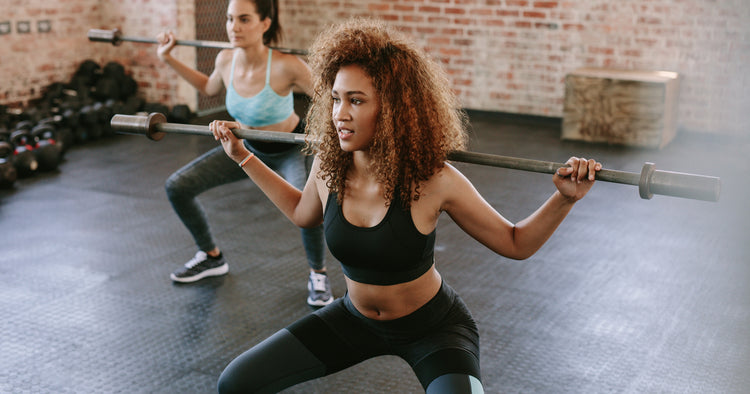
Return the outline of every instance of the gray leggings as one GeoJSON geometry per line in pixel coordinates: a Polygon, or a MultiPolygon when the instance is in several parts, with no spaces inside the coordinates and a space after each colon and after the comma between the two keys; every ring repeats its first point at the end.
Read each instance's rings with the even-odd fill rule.
{"type": "Polygon", "coordinates": [[[478,332],[474,321],[462,300],[447,284],[443,283],[440,291],[432,300],[410,315],[390,321],[372,320],[360,314],[352,305],[348,295],[288,326],[234,359],[221,374],[218,384],[219,393],[240,393],[277,392],[301,382],[337,372],[370,358],[381,355],[396,355],[405,360],[412,368],[427,393],[481,393],[478,332]]]}
{"type": "MultiPolygon", "coordinates": [[[[203,154],[175,172],[167,179],[165,187],[168,198],[174,210],[192,236],[198,248],[204,251],[210,251],[216,247],[216,243],[212,235],[206,214],[197,198],[198,195],[210,189],[223,185],[249,179],[241,168],[225,154],[222,147],[218,146],[203,154]]],[[[259,159],[293,185],[301,190],[304,186],[311,167],[312,157],[304,155],[298,146],[276,153],[264,153],[245,142],[246,146],[257,155],[259,159]]],[[[302,240],[310,269],[324,269],[325,246],[322,226],[309,229],[301,229],[302,240]]]]}

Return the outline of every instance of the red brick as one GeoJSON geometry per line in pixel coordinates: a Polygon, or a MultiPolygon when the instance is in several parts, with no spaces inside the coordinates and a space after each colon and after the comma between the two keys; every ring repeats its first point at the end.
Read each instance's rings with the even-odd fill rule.
{"type": "Polygon", "coordinates": [[[432,25],[446,25],[451,23],[452,19],[447,17],[439,16],[430,16],[432,17],[428,17],[428,22],[432,25]]]}
{"type": "Polygon", "coordinates": [[[523,12],[523,17],[530,18],[546,18],[546,14],[542,12],[532,11],[527,11],[523,12]]]}
{"type": "Polygon", "coordinates": [[[419,12],[434,13],[439,13],[441,12],[441,8],[440,7],[430,6],[422,6],[420,7],[419,8],[419,12]]]}
{"type": "Polygon", "coordinates": [[[432,37],[427,40],[428,44],[432,46],[447,45],[449,45],[451,40],[447,37],[442,36],[440,37],[432,37]]]}
{"type": "Polygon", "coordinates": [[[493,9],[489,8],[481,8],[477,9],[473,9],[469,10],[469,14],[472,15],[489,16],[493,15],[494,11],[493,9]]]}
{"type": "Polygon", "coordinates": [[[628,49],[630,50],[625,50],[623,51],[623,55],[633,57],[641,57],[642,55],[642,51],[638,49],[628,49]]]}
{"type": "Polygon", "coordinates": [[[495,19],[490,19],[492,20],[481,21],[481,24],[487,26],[505,26],[505,22],[503,20],[495,19]]]}
{"type": "Polygon", "coordinates": [[[520,16],[520,12],[516,10],[499,9],[494,13],[498,16],[505,17],[516,17],[520,16]]]}
{"type": "Polygon", "coordinates": [[[387,11],[391,9],[390,5],[386,4],[368,4],[368,10],[372,12],[385,11],[387,11]]]}
{"type": "Polygon", "coordinates": [[[411,12],[415,11],[415,6],[411,5],[408,5],[396,4],[392,7],[394,7],[394,11],[403,12],[411,12]]]}
{"type": "Polygon", "coordinates": [[[414,22],[418,23],[426,21],[425,20],[424,16],[418,15],[403,15],[401,19],[405,22],[414,22]]]}
{"type": "Polygon", "coordinates": [[[556,1],[536,1],[532,4],[534,8],[557,8],[558,6],[558,2],[556,1]]]}
{"type": "Polygon", "coordinates": [[[424,34],[434,34],[436,31],[437,30],[433,27],[417,27],[416,31],[419,33],[424,34]]]}
{"type": "Polygon", "coordinates": [[[472,25],[476,24],[476,20],[472,18],[455,18],[453,21],[455,24],[465,26],[472,25]]]}
{"type": "Polygon", "coordinates": [[[571,30],[582,31],[584,30],[584,26],[581,24],[563,24],[563,30],[569,31],[571,30]]]}
{"type": "Polygon", "coordinates": [[[638,17],[637,22],[643,24],[650,24],[654,25],[658,24],[662,24],[662,19],[660,18],[652,17],[640,16],[642,17],[638,17]]]}

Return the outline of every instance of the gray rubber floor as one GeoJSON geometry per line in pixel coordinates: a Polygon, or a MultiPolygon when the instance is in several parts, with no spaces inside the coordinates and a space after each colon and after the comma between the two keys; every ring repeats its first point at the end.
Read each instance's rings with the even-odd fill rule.
{"type": "MultiPolygon", "coordinates": [[[[472,113],[472,151],[564,162],[572,154],[597,158],[609,169],[639,172],[645,161],[655,162],[658,169],[721,176],[723,193],[718,203],[659,196],[643,201],[634,186],[600,182],[573,211],[549,242],[531,259],[519,263],[493,254],[465,235],[447,216],[439,222],[436,259],[443,277],[462,295],[478,322],[481,336],[483,381],[487,393],[750,393],[750,248],[747,175],[750,171],[750,143],[746,140],[681,134],[662,151],[560,141],[559,122],[486,113],[472,113]]],[[[74,147],[58,171],[19,181],[13,190],[0,191],[0,393],[212,393],[221,370],[239,353],[312,310],[305,304],[307,270],[298,232],[248,180],[206,192],[201,198],[230,266],[230,274],[189,285],[173,285],[168,274],[195,254],[195,246],[170,207],[162,185],[169,174],[216,143],[209,137],[172,135],[157,143],[142,137],[121,135],[74,147]]],[[[489,202],[514,222],[528,215],[554,191],[549,175],[457,163],[489,202]]],[[[405,361],[383,356],[336,374],[286,390],[290,393],[403,393],[422,391],[405,361]]],[[[328,265],[336,297],[345,293],[341,270],[329,254],[328,265]]]]}

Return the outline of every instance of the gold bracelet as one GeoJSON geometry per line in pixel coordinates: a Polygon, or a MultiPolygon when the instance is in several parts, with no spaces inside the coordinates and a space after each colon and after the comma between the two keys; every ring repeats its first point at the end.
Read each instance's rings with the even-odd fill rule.
{"type": "Polygon", "coordinates": [[[244,167],[244,166],[255,154],[252,152],[250,152],[247,157],[246,157],[239,163],[239,167],[244,167]]]}

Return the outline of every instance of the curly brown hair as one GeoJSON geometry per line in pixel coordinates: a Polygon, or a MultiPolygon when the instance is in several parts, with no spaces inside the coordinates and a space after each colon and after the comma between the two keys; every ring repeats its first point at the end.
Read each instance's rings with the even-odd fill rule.
{"type": "Polygon", "coordinates": [[[339,25],[331,27],[319,35],[311,47],[309,61],[312,71],[314,86],[312,101],[307,117],[307,133],[317,144],[308,146],[320,159],[322,168],[318,175],[324,178],[330,191],[337,192],[340,204],[346,191],[346,175],[352,163],[352,153],[341,150],[332,117],[332,87],[338,71],[342,66],[359,65],[371,79],[381,104],[374,137],[368,152],[373,160],[372,169],[383,186],[386,201],[393,201],[396,190],[406,209],[420,196],[420,185],[445,165],[449,152],[465,148],[467,138],[467,119],[443,69],[403,34],[379,21],[363,18],[356,18],[339,25]]]}

